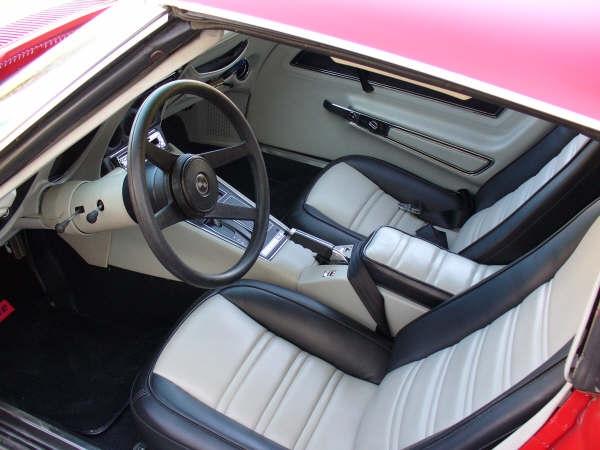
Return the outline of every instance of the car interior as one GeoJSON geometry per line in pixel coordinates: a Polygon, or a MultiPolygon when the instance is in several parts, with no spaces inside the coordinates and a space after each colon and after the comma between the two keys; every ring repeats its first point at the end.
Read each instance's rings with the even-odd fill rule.
{"type": "Polygon", "coordinates": [[[489,448],[500,442],[531,417],[563,387],[566,355],[586,313],[597,300],[600,233],[600,142],[575,130],[488,101],[318,52],[227,30],[216,44],[115,113],[0,202],[1,342],[0,401],[77,438],[83,445],[109,449],[156,448],[287,448],[310,449],[489,448]]]}

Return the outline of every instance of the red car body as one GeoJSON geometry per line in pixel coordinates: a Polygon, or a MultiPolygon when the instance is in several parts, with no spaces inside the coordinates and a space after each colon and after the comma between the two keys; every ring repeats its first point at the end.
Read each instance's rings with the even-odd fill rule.
{"type": "MultiPolygon", "coordinates": [[[[304,0],[300,2],[284,2],[269,0],[188,0],[170,2],[181,8],[193,4],[208,15],[226,17],[235,22],[260,24],[262,28],[288,27],[353,43],[357,49],[364,48],[414,61],[515,93],[526,98],[545,103],[600,123],[600,40],[597,32],[600,16],[600,2],[596,0],[575,0],[551,3],[546,0],[492,0],[476,2],[465,0],[421,0],[408,3],[389,0],[370,2],[354,0],[304,0]]],[[[109,6],[113,0],[77,0],[0,28],[0,82],[109,6]]],[[[600,439],[600,397],[575,391],[523,448],[530,450],[547,449],[596,448],[600,439]]]]}
{"type": "Polygon", "coordinates": [[[282,2],[270,0],[189,0],[176,3],[182,7],[187,3],[222,12],[242,22],[252,18],[275,25],[282,24],[341,39],[366,47],[430,65],[523,95],[596,120],[600,122],[600,40],[596,31],[600,18],[600,2],[593,0],[552,1],[542,0],[491,0],[481,1],[459,0],[428,0],[410,1],[380,0],[376,2],[353,0],[305,0],[297,2],[282,2]]]}

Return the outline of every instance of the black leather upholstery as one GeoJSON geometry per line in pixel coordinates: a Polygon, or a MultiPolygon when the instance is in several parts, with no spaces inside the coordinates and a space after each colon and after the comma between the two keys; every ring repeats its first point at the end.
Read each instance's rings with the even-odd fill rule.
{"type": "Polygon", "coordinates": [[[374,333],[355,321],[312,299],[296,292],[276,286],[258,282],[244,282],[219,291],[222,295],[267,329],[308,352],[325,360],[349,374],[378,384],[385,375],[391,348],[391,341],[374,333]]]}
{"type": "Polygon", "coordinates": [[[171,449],[220,449],[245,449],[268,450],[283,449],[279,445],[247,428],[192,397],[175,384],[160,376],[152,373],[152,365],[138,376],[134,385],[130,402],[135,419],[150,448],[171,449]]]}
{"type": "Polygon", "coordinates": [[[589,228],[600,214],[600,201],[596,201],[537,248],[464,292],[454,297],[410,323],[396,334],[390,370],[432,354],[459,341],[474,331],[485,326],[519,303],[529,294],[552,277],[572,253],[589,228]]]}
{"type": "MultiPolygon", "coordinates": [[[[560,125],[554,129],[528,151],[495,175],[482,186],[474,197],[465,195],[465,191],[455,192],[437,186],[402,169],[380,160],[362,156],[348,156],[332,162],[323,172],[333,165],[343,162],[353,167],[376,184],[384,191],[399,201],[409,203],[421,207],[423,211],[418,217],[430,224],[452,229],[458,227],[473,213],[488,207],[535,175],[546,163],[558,154],[578,132],[560,125]]],[[[566,166],[541,189],[505,220],[488,233],[459,252],[462,256],[484,264],[507,264],[536,246],[565,223],[589,203],[600,196],[600,183],[595,179],[600,170],[600,143],[593,141],[582,149],[566,166]]],[[[321,237],[335,244],[355,244],[367,238],[343,226],[306,204],[306,198],[314,186],[313,183],[290,215],[290,222],[296,227],[321,237]]],[[[444,237],[436,236],[433,243],[439,244],[444,237]]],[[[423,239],[429,240],[425,234],[421,233],[423,239]]]]}
{"type": "Polygon", "coordinates": [[[537,174],[547,162],[557,155],[564,147],[569,142],[577,135],[576,131],[564,126],[558,126],[549,133],[530,149],[500,171],[487,181],[478,191],[475,198],[476,211],[487,208],[504,196],[516,189],[527,180],[537,174]]]}
{"type": "MultiPolygon", "coordinates": [[[[539,247],[496,274],[417,319],[400,331],[393,341],[393,352],[389,351],[391,341],[368,330],[353,321],[307,297],[276,286],[255,282],[244,282],[216,291],[269,330],[349,374],[375,382],[380,381],[386,372],[455,344],[472,332],[488,324],[525,299],[528,294],[552,277],[574,250],[585,233],[600,214],[600,201],[596,201],[539,247]]],[[[175,384],[153,373],[154,363],[138,377],[132,392],[131,406],[138,425],[152,448],[213,448],[276,449],[278,445],[202,403],[175,384]]],[[[492,445],[526,420],[555,394],[564,381],[561,375],[566,346],[541,367],[497,398],[454,425],[415,444],[414,448],[478,448],[492,445]]]]}
{"type": "Polygon", "coordinates": [[[420,449],[440,449],[459,448],[465,450],[471,449],[476,450],[492,447],[532,416],[552,398],[556,395],[564,383],[563,369],[568,352],[569,344],[560,350],[537,370],[493,401],[489,403],[454,425],[431,436],[408,448],[415,450],[420,449]]]}
{"type": "MultiPolygon", "coordinates": [[[[182,319],[171,335],[175,333],[180,324],[207,298],[218,293],[227,299],[269,330],[306,351],[327,361],[348,374],[376,383],[380,382],[386,373],[393,341],[369,330],[351,319],[308,297],[281,287],[253,281],[244,281],[219,290],[210,292],[199,300],[182,319]]],[[[137,378],[132,390],[130,403],[137,423],[151,447],[170,449],[182,448],[207,449],[280,449],[279,445],[246,428],[191,396],[173,383],[153,373],[154,361],[137,378]]]]}
{"type": "MultiPolygon", "coordinates": [[[[391,164],[371,157],[361,156],[348,156],[335,160],[322,170],[321,175],[334,165],[344,162],[359,171],[384,191],[401,202],[417,206],[422,209],[420,218],[433,224],[448,228],[453,228],[462,224],[472,211],[472,203],[469,197],[464,192],[458,193],[438,186],[411,173],[391,164]]],[[[355,244],[365,239],[365,237],[335,222],[306,203],[306,198],[320,177],[317,177],[296,205],[290,216],[291,223],[297,228],[304,230],[338,245],[349,244],[355,244]]]]}
{"type": "Polygon", "coordinates": [[[600,143],[594,140],[578,153],[570,163],[566,166],[541,189],[498,226],[458,253],[465,257],[484,264],[507,264],[536,246],[565,223],[587,205],[600,196],[600,184],[597,177],[600,172],[600,143]]]}
{"type": "Polygon", "coordinates": [[[381,189],[399,201],[419,207],[421,212],[418,216],[426,222],[446,228],[454,228],[461,225],[471,212],[471,202],[460,193],[443,188],[396,166],[371,157],[361,156],[350,156],[336,160],[336,163],[345,162],[368,178],[381,189]]]}
{"type": "Polygon", "coordinates": [[[337,245],[357,244],[366,238],[365,237],[335,222],[314,208],[306,204],[306,195],[304,195],[297,203],[289,216],[289,220],[292,225],[297,228],[303,230],[337,245]]]}

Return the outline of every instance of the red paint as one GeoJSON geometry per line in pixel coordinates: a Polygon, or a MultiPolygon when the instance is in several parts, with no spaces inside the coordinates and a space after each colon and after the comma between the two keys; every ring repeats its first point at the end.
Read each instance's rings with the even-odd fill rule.
{"type": "Polygon", "coordinates": [[[0,80],[4,79],[24,66],[61,41],[74,31],[104,10],[112,0],[76,0],[71,2],[48,9],[24,18],[0,28],[0,80]],[[87,12],[81,16],[76,13],[84,8],[87,12]],[[49,30],[41,34],[42,29],[49,30]],[[58,24],[53,28],[51,27],[54,23],[58,24]],[[98,8],[91,11],[94,7],[98,8]],[[68,17],[72,18],[65,21],[68,17]]]}
{"type": "Polygon", "coordinates": [[[600,120],[600,0],[487,0],[483,1],[461,0],[424,0],[414,1],[380,0],[366,2],[362,0],[309,0],[284,2],[272,0],[190,0],[195,3],[256,17],[317,32],[422,62],[461,74],[600,120]]]}
{"type": "Polygon", "coordinates": [[[5,299],[0,301],[0,322],[4,321],[7,318],[15,311],[14,307],[12,306],[8,300],[5,299]]]}
{"type": "Polygon", "coordinates": [[[576,449],[581,450],[596,450],[600,445],[600,398],[580,391],[574,391],[567,400],[529,441],[520,450],[543,450],[547,449],[566,450],[576,449]]]}

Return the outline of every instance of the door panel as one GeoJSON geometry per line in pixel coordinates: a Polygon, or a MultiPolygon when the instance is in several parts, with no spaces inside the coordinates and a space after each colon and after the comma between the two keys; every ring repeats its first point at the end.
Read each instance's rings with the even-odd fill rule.
{"type": "Polygon", "coordinates": [[[284,149],[330,160],[351,154],[361,154],[385,160],[450,189],[466,188],[474,190],[536,142],[552,128],[552,124],[505,108],[497,115],[478,112],[446,102],[373,83],[373,92],[365,92],[357,80],[292,65],[292,61],[300,50],[279,44],[270,53],[254,83],[248,107],[248,117],[261,143],[284,149]],[[368,131],[325,109],[323,105],[324,100],[368,115],[392,125],[392,131],[387,137],[368,131]]]}
{"type": "MultiPolygon", "coordinates": [[[[260,66],[274,46],[274,44],[264,40],[254,38],[231,32],[227,32],[218,44],[189,63],[183,70],[180,78],[197,80],[209,83],[217,87],[229,97],[242,112],[246,112],[248,103],[260,66]]],[[[176,114],[182,119],[186,130],[187,136],[192,142],[218,146],[224,146],[231,145],[239,140],[234,127],[222,112],[208,101],[200,100],[194,96],[185,95],[180,97],[176,97],[167,105],[164,117],[176,114]]]]}

